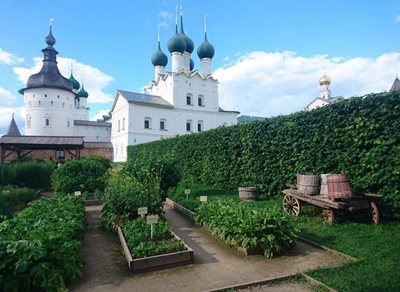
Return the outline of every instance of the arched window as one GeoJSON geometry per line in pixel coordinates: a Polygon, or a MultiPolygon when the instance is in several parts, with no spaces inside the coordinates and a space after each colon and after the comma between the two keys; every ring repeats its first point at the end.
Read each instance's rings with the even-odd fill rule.
{"type": "Polygon", "coordinates": [[[118,122],[118,127],[117,131],[120,132],[120,128],[121,124],[119,119],[118,122]]]}
{"type": "Polygon", "coordinates": [[[186,99],[186,104],[189,105],[193,105],[192,100],[192,95],[191,94],[187,94],[186,99]]]}
{"type": "Polygon", "coordinates": [[[166,119],[162,118],[160,120],[160,130],[166,131],[167,129],[167,123],[166,119]]]}
{"type": "Polygon", "coordinates": [[[199,95],[198,98],[198,106],[204,106],[204,96],[203,95],[199,95]]]}
{"type": "Polygon", "coordinates": [[[51,116],[49,114],[45,114],[44,119],[44,123],[45,127],[50,127],[51,125],[51,116]]]}
{"type": "Polygon", "coordinates": [[[192,120],[187,120],[186,125],[186,130],[187,132],[191,132],[192,130],[192,120]]]}
{"type": "Polygon", "coordinates": [[[197,128],[198,132],[204,131],[203,130],[203,121],[199,120],[201,121],[198,121],[197,128]]]}
{"type": "Polygon", "coordinates": [[[28,114],[26,116],[26,128],[29,129],[31,128],[31,116],[32,115],[28,114]]]}
{"type": "Polygon", "coordinates": [[[122,122],[122,130],[125,130],[125,117],[123,117],[122,122]]]}
{"type": "Polygon", "coordinates": [[[151,118],[149,117],[145,117],[144,122],[144,128],[147,129],[151,129],[151,118]]]}
{"type": "Polygon", "coordinates": [[[67,128],[71,127],[70,126],[70,120],[67,120],[67,128]]]}

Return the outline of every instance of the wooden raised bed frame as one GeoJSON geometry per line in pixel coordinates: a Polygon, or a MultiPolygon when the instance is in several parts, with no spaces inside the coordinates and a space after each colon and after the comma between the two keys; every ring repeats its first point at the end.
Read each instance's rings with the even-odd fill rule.
{"type": "Polygon", "coordinates": [[[127,244],[121,228],[118,226],[118,234],[120,242],[124,252],[125,258],[127,262],[129,270],[136,272],[137,271],[147,271],[160,269],[173,267],[182,265],[191,264],[194,262],[193,250],[188,246],[175,234],[171,232],[175,238],[181,241],[185,245],[186,250],[178,252],[170,253],[166,254],[134,259],[131,254],[127,244]]]}

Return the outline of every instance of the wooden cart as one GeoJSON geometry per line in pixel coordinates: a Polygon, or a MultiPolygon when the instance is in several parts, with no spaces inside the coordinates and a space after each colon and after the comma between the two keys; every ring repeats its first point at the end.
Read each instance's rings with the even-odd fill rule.
{"type": "Polygon", "coordinates": [[[327,196],[319,195],[312,196],[299,193],[297,189],[290,188],[292,189],[286,189],[282,191],[283,195],[283,208],[286,213],[299,217],[302,204],[310,204],[322,208],[324,216],[330,224],[334,223],[335,215],[334,211],[342,211],[354,213],[355,212],[367,212],[369,213],[374,224],[378,224],[380,216],[376,201],[382,197],[381,195],[373,194],[364,194],[361,196],[357,196],[345,201],[332,201],[327,196]]]}

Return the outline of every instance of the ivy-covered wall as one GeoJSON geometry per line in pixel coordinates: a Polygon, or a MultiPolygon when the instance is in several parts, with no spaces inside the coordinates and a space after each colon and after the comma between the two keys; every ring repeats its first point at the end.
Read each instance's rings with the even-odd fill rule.
{"type": "Polygon", "coordinates": [[[400,216],[400,92],[390,92],[350,98],[310,112],[300,112],[289,115],[270,118],[260,121],[212,130],[206,132],[178,137],[135,146],[128,146],[128,163],[132,165],[138,163],[142,164],[158,160],[167,160],[177,166],[183,178],[210,185],[232,189],[242,186],[257,186],[263,196],[277,196],[287,183],[294,183],[298,172],[307,171],[317,173],[332,173],[344,171],[348,173],[353,187],[360,190],[384,194],[384,207],[391,215],[400,216]]]}

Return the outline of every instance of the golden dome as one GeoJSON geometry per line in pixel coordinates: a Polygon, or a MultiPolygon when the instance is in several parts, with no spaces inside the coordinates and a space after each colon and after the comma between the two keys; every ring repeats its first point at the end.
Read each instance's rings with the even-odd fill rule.
{"type": "Polygon", "coordinates": [[[331,81],[330,77],[325,74],[320,78],[319,82],[320,84],[321,85],[325,84],[329,85],[331,82],[331,81]]]}

